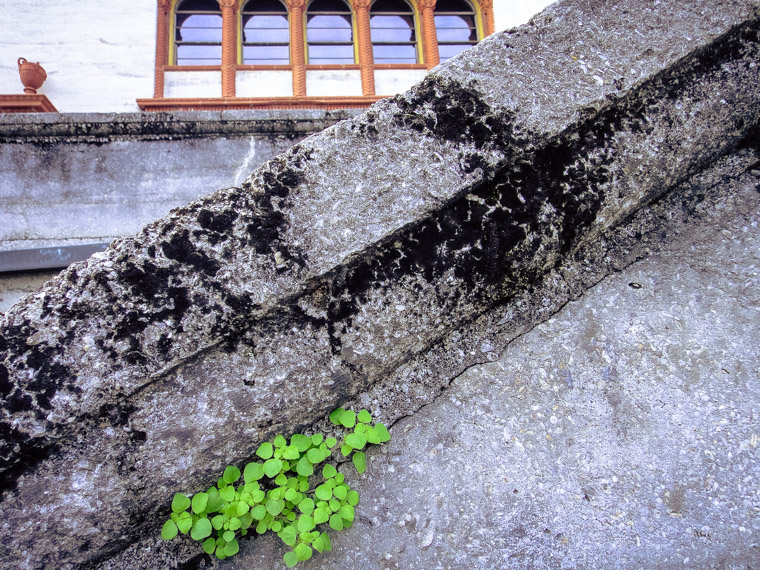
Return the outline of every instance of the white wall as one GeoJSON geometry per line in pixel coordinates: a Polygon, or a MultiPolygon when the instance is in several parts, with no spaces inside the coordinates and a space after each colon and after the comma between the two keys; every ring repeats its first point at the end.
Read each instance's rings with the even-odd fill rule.
{"type": "Polygon", "coordinates": [[[285,70],[240,70],[236,72],[236,95],[239,97],[271,97],[292,96],[293,92],[292,81],[292,72],[285,70]]]}
{"type": "MultiPolygon", "coordinates": [[[[0,94],[23,93],[16,62],[20,56],[41,64],[47,71],[48,79],[39,91],[48,96],[60,112],[124,112],[139,111],[135,99],[152,97],[153,91],[156,25],[156,0],[0,0],[3,22],[0,28],[0,94]]],[[[312,95],[361,95],[358,73],[310,71],[307,77],[307,94],[312,95]]],[[[522,24],[550,3],[549,0],[494,0],[495,29],[500,30],[522,24]]],[[[167,96],[220,97],[220,77],[212,78],[209,73],[207,86],[198,85],[195,77],[167,77],[167,96]]],[[[389,95],[408,89],[408,77],[378,72],[378,93],[389,95]]],[[[260,96],[261,85],[259,77],[245,76],[238,81],[239,95],[244,96],[260,96]]],[[[279,76],[273,86],[278,95],[287,81],[279,76]]]]}
{"type": "Polygon", "coordinates": [[[0,36],[0,93],[8,94],[24,92],[18,74],[17,59],[21,57],[41,64],[49,76],[39,92],[45,94],[61,112],[89,112],[138,111],[135,98],[152,97],[156,28],[156,0],[0,0],[0,10],[3,20],[0,36]]]}
{"type": "Polygon", "coordinates": [[[394,95],[406,91],[415,84],[423,79],[428,71],[423,69],[404,70],[382,69],[376,69],[374,73],[375,87],[375,93],[382,96],[389,95],[394,95]]]}
{"type": "Polygon", "coordinates": [[[554,2],[556,0],[494,0],[494,9],[495,31],[501,31],[527,23],[530,18],[554,2]]]}
{"type": "Polygon", "coordinates": [[[221,75],[220,71],[166,71],[164,78],[164,96],[167,98],[218,98],[222,97],[221,75]]]}
{"type": "Polygon", "coordinates": [[[361,76],[359,70],[306,70],[306,92],[308,96],[330,96],[334,95],[353,96],[362,96],[361,76]]]}

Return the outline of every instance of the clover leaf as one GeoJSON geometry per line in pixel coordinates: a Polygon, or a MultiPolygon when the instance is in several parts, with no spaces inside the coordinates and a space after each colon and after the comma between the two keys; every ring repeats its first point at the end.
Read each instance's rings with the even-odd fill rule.
{"type": "Polygon", "coordinates": [[[277,534],[284,543],[294,549],[284,555],[283,560],[288,567],[311,558],[314,553],[332,550],[329,536],[318,527],[327,523],[334,530],[350,528],[355,516],[354,508],[359,502],[359,494],[351,488],[334,464],[326,463],[321,470],[322,482],[316,480],[314,467],[330,457],[332,448],[337,445],[344,457],[352,456],[353,463],[359,473],[366,471],[365,446],[390,441],[390,434],[382,423],[371,424],[372,418],[367,410],[355,411],[337,408],[330,415],[331,424],[352,430],[339,445],[336,438],[317,433],[313,435],[293,434],[289,440],[281,435],[259,445],[254,454],[262,461],[250,461],[242,471],[235,465],[228,465],[215,483],[205,491],[189,495],[179,492],[172,497],[170,519],[164,522],[161,532],[162,540],[171,540],[182,533],[201,543],[204,552],[223,560],[240,552],[239,538],[253,532],[263,534],[270,530],[277,534]],[[315,486],[310,488],[310,479],[315,486]]]}

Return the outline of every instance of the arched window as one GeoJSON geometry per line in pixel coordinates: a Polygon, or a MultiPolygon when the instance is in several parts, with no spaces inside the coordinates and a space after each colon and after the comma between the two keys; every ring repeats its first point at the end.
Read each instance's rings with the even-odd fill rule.
{"type": "Polygon", "coordinates": [[[352,12],[348,5],[342,0],[313,0],[309,5],[306,12],[306,27],[308,58],[308,64],[351,64],[355,62],[354,54],[352,20],[352,12]]]}
{"type": "Polygon", "coordinates": [[[216,0],[184,0],[177,5],[175,13],[175,22],[174,37],[175,51],[174,64],[179,65],[220,65],[222,49],[222,15],[220,7],[216,0]]]}
{"type": "Polygon", "coordinates": [[[478,34],[476,24],[476,13],[472,6],[465,0],[437,0],[434,13],[435,26],[436,30],[440,61],[443,62],[472,46],[478,42],[478,34]]]}
{"type": "Polygon", "coordinates": [[[373,58],[375,63],[417,63],[417,43],[413,8],[403,0],[376,0],[372,5],[370,11],[370,26],[373,51],[373,58]]]}
{"type": "Polygon", "coordinates": [[[243,64],[256,65],[289,65],[289,28],[287,8],[278,0],[251,0],[244,5],[241,15],[242,19],[242,58],[243,64]]]}

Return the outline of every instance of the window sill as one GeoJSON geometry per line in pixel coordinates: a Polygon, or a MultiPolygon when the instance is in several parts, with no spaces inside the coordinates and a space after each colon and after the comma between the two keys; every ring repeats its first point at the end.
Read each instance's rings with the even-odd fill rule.
{"type": "Polygon", "coordinates": [[[9,95],[0,95],[0,113],[43,113],[48,112],[57,113],[58,111],[46,96],[42,94],[11,94],[9,95]]]}
{"type": "Polygon", "coordinates": [[[392,63],[390,64],[373,64],[374,69],[390,69],[413,70],[427,70],[427,65],[418,63],[412,64],[392,63]]]}
{"type": "Polygon", "coordinates": [[[239,109],[321,109],[326,110],[349,109],[361,109],[366,108],[383,97],[377,96],[361,96],[327,97],[306,96],[299,97],[245,98],[241,97],[227,98],[155,98],[137,99],[137,103],[141,110],[151,112],[186,110],[216,110],[239,109]]]}
{"type": "Polygon", "coordinates": [[[164,67],[164,71],[176,72],[177,71],[217,71],[221,72],[221,66],[215,65],[196,65],[190,66],[168,65],[164,67]]]}

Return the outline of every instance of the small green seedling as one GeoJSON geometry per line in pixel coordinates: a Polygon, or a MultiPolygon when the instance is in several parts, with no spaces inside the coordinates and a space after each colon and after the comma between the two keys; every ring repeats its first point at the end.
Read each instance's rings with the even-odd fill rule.
{"type": "Polygon", "coordinates": [[[256,451],[257,460],[248,463],[242,472],[236,466],[228,466],[214,486],[191,496],[179,493],[174,495],[171,506],[172,514],[162,527],[161,538],[172,541],[180,532],[202,543],[204,551],[223,560],[239,552],[238,538],[250,533],[263,534],[268,531],[274,531],[286,545],[293,548],[284,555],[284,563],[292,569],[298,562],[310,559],[314,552],[330,551],[332,546],[324,525],[338,531],[352,526],[359,497],[334,465],[325,462],[336,447],[345,458],[350,456],[358,474],[366,471],[366,456],[363,450],[367,445],[387,442],[392,438],[383,423],[371,425],[372,417],[365,409],[358,412],[337,408],[328,417],[333,424],[352,430],[339,445],[335,438],[317,434],[310,436],[295,434],[288,440],[279,434],[272,442],[263,442],[256,451]]]}

